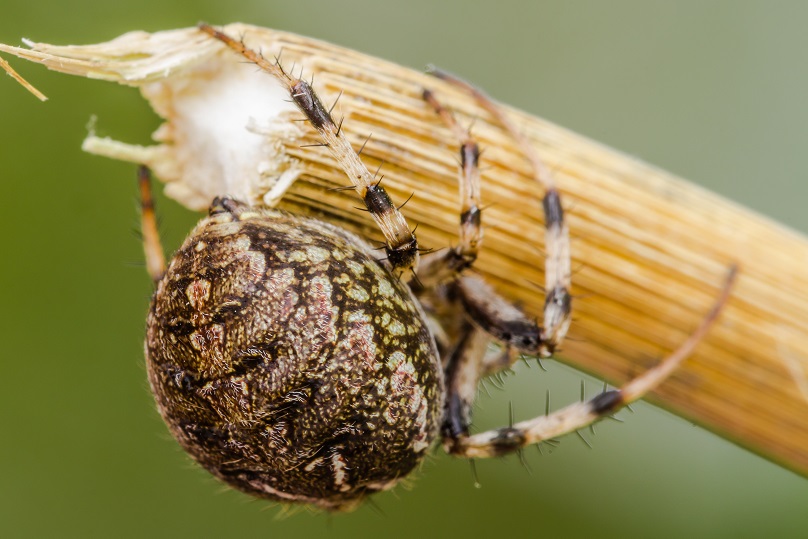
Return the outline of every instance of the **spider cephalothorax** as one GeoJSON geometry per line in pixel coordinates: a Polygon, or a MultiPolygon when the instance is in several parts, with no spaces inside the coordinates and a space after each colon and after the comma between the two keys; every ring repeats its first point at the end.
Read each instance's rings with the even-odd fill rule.
{"type": "Polygon", "coordinates": [[[478,146],[427,89],[422,97],[461,142],[459,245],[421,257],[415,235],[378,181],[371,175],[309,85],[227,35],[203,24],[200,29],[278,78],[346,173],[385,237],[385,257],[379,260],[362,239],[331,224],[270,209],[256,209],[228,198],[214,200],[210,210],[165,269],[156,231],[147,172],[141,174],[145,247],[149,270],[157,285],[149,314],[146,344],[149,378],[161,413],[181,445],[208,471],[240,490],[273,500],[300,502],[331,510],[353,508],[368,494],[389,488],[412,471],[438,436],[449,453],[469,458],[501,455],[579,429],[641,397],[667,377],[702,338],[726,300],[731,278],[710,314],[684,344],[660,364],[620,388],[534,419],[474,435],[470,434],[471,410],[479,378],[510,366],[516,354],[486,355],[489,343],[498,342],[509,350],[549,357],[567,333],[571,313],[569,239],[559,192],[538,157],[503,113],[483,93],[444,73],[434,74],[470,92],[518,141],[546,192],[542,202],[546,227],[546,301],[541,325],[499,296],[483,279],[469,273],[482,242],[478,146]]]}

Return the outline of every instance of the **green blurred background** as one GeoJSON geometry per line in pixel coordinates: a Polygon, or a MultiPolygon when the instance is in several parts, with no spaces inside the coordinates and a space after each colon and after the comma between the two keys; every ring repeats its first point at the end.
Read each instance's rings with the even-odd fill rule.
{"type": "MultiPolygon", "coordinates": [[[[643,404],[621,415],[627,422],[600,424],[590,450],[573,435],[549,455],[527,451],[529,474],[516,457],[477,463],[482,488],[475,489],[468,464],[436,453],[409,488],[383,495],[353,514],[333,517],[303,513],[279,520],[277,509],[227,490],[192,465],[171,440],[153,408],[142,362],[142,336],[150,284],[141,263],[133,166],[83,154],[79,147],[91,115],[98,115],[98,133],[145,144],[158,121],[135,90],[51,73],[12,59],[13,65],[51,98],[42,105],[5,76],[0,81],[0,157],[3,189],[0,336],[0,537],[201,537],[232,536],[417,537],[539,535],[554,537],[805,537],[808,532],[808,481],[661,410],[643,404]]],[[[133,29],[158,30],[192,25],[201,20],[218,23],[241,21],[315,36],[420,69],[430,61],[476,82],[501,100],[544,117],[679,174],[802,231],[807,231],[806,190],[808,2],[684,1],[488,1],[210,1],[120,0],[116,2],[3,0],[0,41],[17,45],[22,37],[59,44],[98,42],[133,29]]],[[[477,418],[482,425],[503,424],[511,399],[520,418],[542,411],[545,389],[551,387],[554,404],[578,398],[580,375],[551,362],[547,372],[519,367],[504,391],[483,398],[477,418]]],[[[159,200],[166,246],[176,247],[198,217],[163,199],[159,200]]]]}

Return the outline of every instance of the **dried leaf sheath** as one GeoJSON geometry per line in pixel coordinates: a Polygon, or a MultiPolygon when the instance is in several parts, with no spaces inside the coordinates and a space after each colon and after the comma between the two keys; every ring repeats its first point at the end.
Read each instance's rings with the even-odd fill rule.
{"type": "MultiPolygon", "coordinates": [[[[697,324],[717,294],[727,267],[734,261],[741,266],[739,281],[726,312],[690,361],[656,392],[655,402],[804,474],[808,474],[808,405],[790,371],[808,373],[808,242],[801,236],[688,183],[541,120],[511,110],[511,117],[537,148],[561,190],[572,237],[573,267],[583,268],[573,276],[574,322],[561,355],[570,363],[614,383],[623,382],[681,343],[697,324]]],[[[477,267],[505,294],[539,317],[543,305],[533,284],[543,282],[541,202],[542,192],[513,141],[467,96],[427,76],[358,53],[286,33],[235,25],[226,28],[230,34],[243,34],[248,45],[261,47],[267,55],[283,50],[283,62],[310,77],[327,104],[343,93],[333,115],[346,117],[342,128],[356,149],[373,133],[362,154],[371,171],[383,160],[384,183],[393,200],[404,201],[413,190],[416,194],[403,210],[423,246],[437,248],[455,243],[458,212],[455,139],[419,97],[426,85],[466,124],[476,118],[474,133],[484,151],[482,189],[485,241],[477,267]]],[[[368,216],[353,209],[359,201],[353,193],[327,190],[348,183],[324,148],[300,148],[318,141],[306,125],[262,120],[263,106],[274,98],[270,84],[194,29],[155,34],[131,34],[110,44],[84,48],[35,45],[35,52],[0,47],[62,71],[139,86],[170,124],[159,131],[163,146],[148,150],[118,149],[107,153],[149,162],[169,185],[168,192],[190,207],[203,208],[215,194],[231,193],[258,203],[273,186],[298,178],[280,206],[298,211],[321,212],[380,240],[368,216]],[[199,151],[206,145],[222,146],[213,133],[200,131],[192,140],[188,87],[258,84],[243,105],[252,111],[254,140],[246,136],[239,144],[252,146],[240,163],[221,162],[223,153],[199,151]],[[190,163],[190,155],[204,155],[202,162],[190,163]]],[[[278,92],[281,118],[293,114],[278,92]]],[[[232,114],[245,126],[244,114],[232,114]]],[[[108,127],[115,119],[101,119],[108,127]]]]}

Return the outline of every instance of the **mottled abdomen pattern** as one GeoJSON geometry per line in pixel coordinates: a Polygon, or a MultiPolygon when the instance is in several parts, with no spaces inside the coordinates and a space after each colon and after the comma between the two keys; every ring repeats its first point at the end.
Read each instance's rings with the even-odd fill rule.
{"type": "Polygon", "coordinates": [[[307,503],[330,509],[349,509],[369,493],[391,487],[417,465],[436,436],[440,420],[443,384],[436,348],[419,306],[408,288],[390,273],[361,239],[328,224],[272,210],[256,211],[229,199],[215,200],[209,216],[202,220],[174,257],[152,300],[148,321],[146,351],[150,382],[160,411],[176,439],[203,467],[238,489],[266,498],[307,503]]]}

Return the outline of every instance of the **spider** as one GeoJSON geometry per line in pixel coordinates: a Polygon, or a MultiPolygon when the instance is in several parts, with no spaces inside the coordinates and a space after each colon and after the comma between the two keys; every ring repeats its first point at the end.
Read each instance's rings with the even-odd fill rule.
{"type": "Polygon", "coordinates": [[[678,351],[624,386],[542,416],[478,434],[470,434],[471,410],[479,378],[509,367],[520,352],[549,358],[565,338],[571,315],[569,238],[559,193],[539,159],[493,102],[479,91],[443,72],[433,74],[469,91],[519,141],[546,193],[542,202],[546,226],[546,301],[541,325],[504,300],[484,280],[470,272],[482,243],[478,146],[428,89],[423,99],[460,141],[460,218],[458,246],[422,256],[417,239],[379,181],[366,168],[310,85],[226,34],[203,23],[202,30],[279,80],[343,169],[386,239],[383,260],[365,240],[334,225],[272,209],[256,208],[227,197],[214,199],[208,212],[166,266],[156,227],[148,169],[139,169],[146,268],[157,286],[149,310],[145,348],[149,379],[160,412],[175,438],[198,463],[232,487],[259,497],[309,505],[328,510],[351,510],[374,492],[390,489],[414,469],[437,439],[451,455],[468,458],[500,456],[583,427],[609,415],[656,387],[685,359],[708,330],[728,297],[732,274],[711,312],[678,351]],[[497,342],[513,353],[487,355],[490,343],[497,342]]]}

